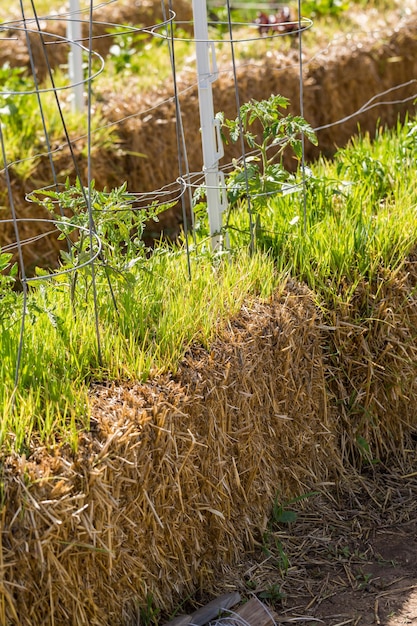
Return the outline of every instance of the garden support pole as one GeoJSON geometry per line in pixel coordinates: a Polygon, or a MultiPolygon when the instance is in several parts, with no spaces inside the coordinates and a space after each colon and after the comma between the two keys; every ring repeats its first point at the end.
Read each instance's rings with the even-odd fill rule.
{"type": "Polygon", "coordinates": [[[193,0],[194,32],[196,43],[196,52],[200,117],[203,158],[203,169],[205,177],[206,193],[210,231],[213,249],[220,248],[222,244],[221,230],[222,226],[222,214],[227,205],[225,185],[223,173],[219,169],[218,161],[224,155],[220,131],[220,122],[215,119],[213,101],[212,84],[218,76],[215,55],[214,43],[209,41],[208,30],[206,0],[193,0]]]}
{"type": "Polygon", "coordinates": [[[82,39],[80,16],[80,9],[79,0],[70,0],[69,4],[70,8],[70,15],[67,24],[67,37],[70,43],[70,49],[68,61],[69,71],[69,79],[72,86],[72,108],[76,111],[82,111],[84,104],[84,96],[82,48],[80,46],[82,39]]]}

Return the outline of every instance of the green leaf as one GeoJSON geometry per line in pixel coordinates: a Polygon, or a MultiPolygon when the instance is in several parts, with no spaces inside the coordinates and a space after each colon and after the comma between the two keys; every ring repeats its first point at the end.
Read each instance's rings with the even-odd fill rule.
{"type": "Polygon", "coordinates": [[[289,510],[282,510],[282,511],[279,515],[276,521],[280,523],[291,523],[296,521],[297,517],[297,513],[293,511],[289,510]]]}
{"type": "Polygon", "coordinates": [[[256,147],[256,136],[251,133],[247,132],[245,135],[246,140],[250,148],[252,148],[256,147]]]}
{"type": "Polygon", "coordinates": [[[12,257],[12,255],[13,254],[0,252],[0,272],[6,270],[9,265],[10,260],[12,257]]]}
{"type": "Polygon", "coordinates": [[[240,125],[238,120],[236,120],[234,125],[230,130],[231,141],[236,142],[238,139],[240,135],[240,125]]]}
{"type": "Polygon", "coordinates": [[[296,140],[292,142],[291,141],[291,145],[297,158],[300,159],[302,158],[302,144],[301,140],[296,140]]]}

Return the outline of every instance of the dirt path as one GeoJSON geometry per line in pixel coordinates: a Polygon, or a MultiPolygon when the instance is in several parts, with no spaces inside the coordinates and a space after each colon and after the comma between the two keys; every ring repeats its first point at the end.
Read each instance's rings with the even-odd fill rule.
{"type": "MultiPolygon", "coordinates": [[[[417,626],[417,472],[391,471],[381,468],[366,476],[357,476],[340,490],[353,490],[313,497],[304,503],[302,510],[289,506],[287,510],[294,510],[298,518],[290,524],[272,523],[261,539],[259,551],[254,559],[242,565],[234,575],[242,595],[255,595],[273,609],[277,623],[303,624],[331,626],[417,626]]],[[[416,464],[416,453],[410,450],[411,470],[416,464]]],[[[233,581],[229,578],[224,589],[231,590],[233,581]]]]}
{"type": "MultiPolygon", "coordinates": [[[[370,537],[350,555],[339,557],[325,564],[311,565],[310,576],[318,583],[322,585],[322,592],[316,595],[314,590],[304,596],[296,594],[295,605],[288,608],[287,614],[295,615],[299,611],[312,618],[309,623],[330,626],[352,625],[369,626],[376,624],[383,626],[417,625],[417,525],[413,522],[398,527],[374,528],[370,537]]],[[[306,580],[306,587],[310,587],[310,582],[306,580]]],[[[298,620],[294,623],[304,623],[304,620],[298,620]]],[[[288,604],[292,604],[291,597],[288,604]]]]}

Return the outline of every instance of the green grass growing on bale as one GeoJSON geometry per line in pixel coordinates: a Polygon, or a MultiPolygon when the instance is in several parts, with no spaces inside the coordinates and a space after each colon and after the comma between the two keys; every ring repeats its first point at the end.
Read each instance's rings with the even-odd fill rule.
{"type": "MultiPolygon", "coordinates": [[[[84,111],[72,111],[68,97],[70,93],[67,76],[58,69],[54,75],[54,84],[57,90],[57,96],[61,109],[61,114],[58,109],[55,96],[48,81],[44,81],[39,87],[42,91],[39,95],[39,101],[36,92],[36,83],[21,67],[13,68],[6,65],[0,68],[0,111],[2,118],[2,137],[8,166],[20,180],[25,181],[35,172],[38,165],[38,159],[47,157],[46,144],[42,119],[39,107],[40,103],[47,128],[49,144],[53,153],[58,152],[65,146],[65,130],[72,139],[74,153],[87,156],[87,119],[84,111]],[[61,120],[65,119],[65,129],[61,120]]],[[[93,110],[91,121],[94,135],[94,151],[111,148],[114,139],[114,128],[105,123],[98,106],[93,110]]],[[[1,194],[6,196],[6,189],[1,194]]]]}
{"type": "Polygon", "coordinates": [[[0,387],[0,405],[3,417],[0,428],[0,447],[28,451],[32,440],[52,445],[58,441],[67,440],[76,448],[79,429],[88,427],[88,389],[91,382],[107,380],[145,380],[150,373],[175,370],[187,346],[196,341],[208,345],[222,321],[237,312],[245,298],[251,295],[268,296],[279,281],[273,263],[264,253],[251,256],[245,253],[215,258],[208,253],[192,259],[192,280],[189,280],[185,252],[161,248],[142,265],[131,268],[129,280],[122,277],[111,281],[117,305],[115,309],[106,277],[98,271],[96,284],[101,361],[99,361],[91,281],[78,280],[76,299],[71,299],[68,276],[44,281],[30,289],[26,306],[23,348],[17,387],[14,391],[15,368],[20,336],[23,301],[23,294],[7,294],[7,313],[0,318],[0,372],[2,383],[0,387]]]}
{"type": "MultiPolygon", "coordinates": [[[[417,186],[415,178],[415,162],[417,151],[417,124],[414,119],[391,130],[379,128],[373,141],[368,134],[359,135],[345,148],[339,150],[333,160],[321,159],[307,170],[305,197],[300,188],[301,172],[287,183],[289,193],[271,198],[258,214],[260,226],[256,231],[257,244],[275,258],[279,272],[286,272],[306,283],[331,307],[338,301],[348,302],[359,281],[364,278],[370,282],[375,280],[381,268],[397,269],[417,244],[417,186]]],[[[237,241],[246,230],[246,242],[249,237],[246,211],[232,209],[230,216],[232,241],[237,241]]]]}

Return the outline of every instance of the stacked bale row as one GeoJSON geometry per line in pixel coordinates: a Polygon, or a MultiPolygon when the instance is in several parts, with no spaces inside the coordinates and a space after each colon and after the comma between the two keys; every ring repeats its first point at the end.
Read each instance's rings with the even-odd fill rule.
{"type": "Polygon", "coordinates": [[[7,459],[2,466],[0,625],[124,625],[134,623],[149,600],[154,608],[170,611],[188,595],[203,587],[207,593],[214,591],[221,572],[239,561],[263,534],[274,498],[281,502],[301,494],[345,483],[353,466],[403,458],[417,427],[416,405],[417,355],[416,330],[417,303],[414,293],[417,274],[412,264],[407,272],[389,275],[380,290],[361,284],[349,314],[342,306],[329,322],[315,305],[313,295],[297,284],[289,283],[268,302],[250,302],[221,331],[209,349],[195,346],[186,354],[175,377],[158,377],[143,384],[94,387],[91,396],[91,431],[80,436],[79,451],[36,449],[29,460],[16,456],[7,459]]]}

